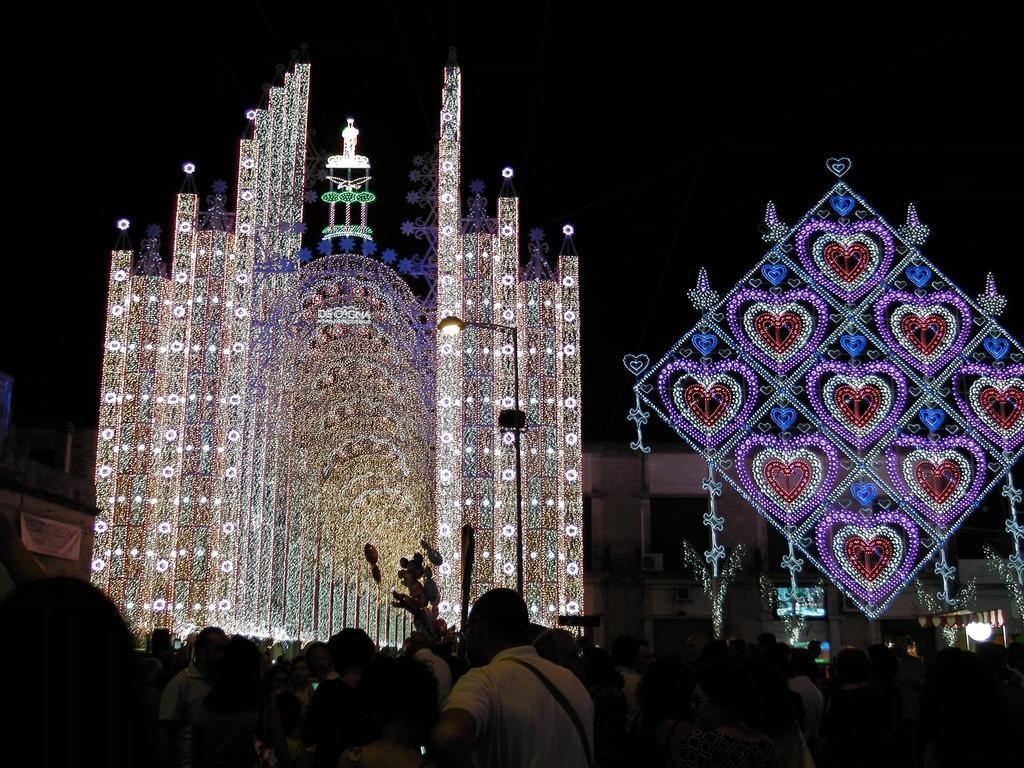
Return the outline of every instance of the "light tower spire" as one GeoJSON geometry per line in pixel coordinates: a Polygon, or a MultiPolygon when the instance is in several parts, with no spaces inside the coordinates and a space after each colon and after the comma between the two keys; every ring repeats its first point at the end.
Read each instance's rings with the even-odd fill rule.
{"type": "Polygon", "coordinates": [[[323,240],[358,237],[367,240],[373,240],[374,232],[368,224],[368,207],[377,197],[367,188],[371,179],[369,158],[356,153],[359,131],[354,124],[354,118],[349,117],[342,133],[342,154],[329,156],[326,165],[328,172],[326,178],[332,185],[332,189],[322,195],[321,199],[329,204],[328,225],[323,231],[323,240]],[[343,205],[343,223],[338,222],[337,204],[343,205]],[[353,205],[358,205],[358,222],[353,221],[353,205]]]}

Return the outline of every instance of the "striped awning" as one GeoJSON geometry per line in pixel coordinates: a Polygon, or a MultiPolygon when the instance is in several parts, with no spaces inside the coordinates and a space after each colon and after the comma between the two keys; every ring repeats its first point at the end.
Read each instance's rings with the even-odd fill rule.
{"type": "Polygon", "coordinates": [[[963,627],[972,623],[987,624],[994,627],[1002,627],[1005,622],[1004,612],[1001,608],[992,610],[976,612],[962,611],[938,614],[923,615],[918,618],[919,624],[923,627],[931,626],[936,627],[963,627]]]}

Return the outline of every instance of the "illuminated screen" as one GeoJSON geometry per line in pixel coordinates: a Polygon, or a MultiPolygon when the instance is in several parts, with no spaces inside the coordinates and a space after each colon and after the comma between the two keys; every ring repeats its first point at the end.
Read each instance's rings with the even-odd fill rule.
{"type": "Polygon", "coordinates": [[[794,590],[789,587],[777,587],[778,600],[777,617],[781,618],[793,615],[795,609],[796,615],[811,619],[820,618],[826,618],[827,614],[825,599],[825,591],[823,587],[798,587],[794,590]]]}

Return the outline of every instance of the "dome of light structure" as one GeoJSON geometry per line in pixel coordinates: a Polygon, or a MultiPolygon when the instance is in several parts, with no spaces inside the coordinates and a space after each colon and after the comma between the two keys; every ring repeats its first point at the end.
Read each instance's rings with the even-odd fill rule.
{"type": "MultiPolygon", "coordinates": [[[[362,548],[369,542],[377,548],[387,577],[400,558],[418,549],[420,538],[432,535],[430,438],[432,429],[427,401],[429,370],[419,303],[403,280],[389,267],[362,255],[344,254],[319,258],[304,267],[300,278],[267,320],[276,329],[270,367],[281,372],[264,417],[274,430],[290,438],[276,445],[278,473],[277,508],[289,545],[283,554],[287,569],[279,568],[256,547],[246,570],[268,583],[256,587],[250,605],[261,606],[250,619],[263,632],[304,637],[326,637],[345,626],[369,627],[371,635],[390,636],[392,616],[380,612],[390,597],[393,577],[378,585],[370,579],[362,548]]],[[[248,540],[261,539],[261,531],[250,530],[248,540]]]]}

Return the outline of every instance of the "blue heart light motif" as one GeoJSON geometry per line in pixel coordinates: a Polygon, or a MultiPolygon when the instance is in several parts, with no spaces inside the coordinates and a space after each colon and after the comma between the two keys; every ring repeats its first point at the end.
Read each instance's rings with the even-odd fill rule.
{"type": "Polygon", "coordinates": [[[873,501],[878,497],[879,489],[874,483],[855,483],[851,485],[850,490],[851,496],[864,507],[870,506],[873,501]]]}
{"type": "Polygon", "coordinates": [[[852,196],[846,195],[834,195],[830,197],[829,204],[840,216],[845,216],[855,207],[856,201],[852,196]]]}
{"type": "Polygon", "coordinates": [[[912,283],[919,288],[923,287],[932,279],[932,270],[924,266],[912,266],[906,269],[905,274],[912,283]]]}
{"type": "Polygon", "coordinates": [[[840,346],[853,357],[858,356],[865,348],[867,341],[866,337],[860,334],[843,334],[840,338],[840,346]]]}
{"type": "Polygon", "coordinates": [[[986,350],[998,361],[1003,359],[1009,351],[1010,347],[1008,340],[1001,338],[988,337],[984,340],[983,345],[986,350]]]}
{"type": "Polygon", "coordinates": [[[787,430],[796,421],[797,415],[796,410],[790,407],[773,407],[770,411],[770,418],[783,430],[787,430]]]}
{"type": "Polygon", "coordinates": [[[702,355],[707,356],[710,352],[714,350],[718,343],[718,339],[714,334],[698,333],[691,336],[693,345],[702,355]]]}
{"type": "Polygon", "coordinates": [[[938,430],[945,421],[946,415],[942,409],[936,408],[923,408],[918,411],[918,416],[920,420],[930,431],[934,432],[938,430]]]}
{"type": "Polygon", "coordinates": [[[765,264],[761,269],[762,274],[772,285],[777,286],[781,284],[785,279],[788,273],[788,268],[783,264],[765,264]]]}

